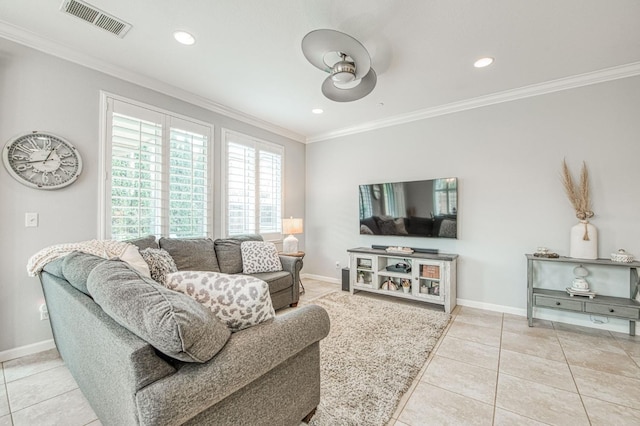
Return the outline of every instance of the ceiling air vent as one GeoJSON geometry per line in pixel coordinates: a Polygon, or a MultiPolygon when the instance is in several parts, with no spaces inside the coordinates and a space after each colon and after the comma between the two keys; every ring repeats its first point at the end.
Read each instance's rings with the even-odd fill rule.
{"type": "Polygon", "coordinates": [[[95,26],[103,29],[122,38],[128,32],[131,27],[131,25],[83,1],[77,0],[64,0],[60,7],[60,10],[83,20],[95,26]]]}

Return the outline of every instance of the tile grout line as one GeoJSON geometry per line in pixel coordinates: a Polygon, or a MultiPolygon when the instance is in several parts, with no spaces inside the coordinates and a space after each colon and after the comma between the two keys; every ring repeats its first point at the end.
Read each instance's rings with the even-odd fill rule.
{"type": "Polygon", "coordinates": [[[591,419],[587,410],[584,402],[583,397],[578,386],[575,378],[574,373],[569,362],[560,338],[558,335],[558,331],[556,328],[555,322],[552,322],[553,327],[556,332],[556,337],[561,350],[565,361],[569,370],[573,382],[575,387],[582,406],[590,426],[592,424],[591,419]]]}
{"type": "MultiPolygon", "coordinates": [[[[400,410],[398,417],[400,417],[413,393],[422,379],[428,367],[445,337],[447,335],[450,328],[457,314],[450,313],[451,317],[448,323],[433,349],[429,354],[424,364],[421,368],[421,373],[414,380],[409,389],[410,393],[404,401],[402,408],[397,407],[393,414],[400,410]]],[[[392,419],[399,422],[398,418],[394,418],[392,414],[392,419]]]]}
{"type": "Polygon", "coordinates": [[[492,425],[495,425],[496,418],[497,405],[497,401],[498,389],[500,377],[500,366],[502,347],[502,341],[504,329],[504,313],[502,316],[500,331],[500,342],[498,350],[498,359],[496,371],[496,381],[493,402],[492,425]]]}
{"type": "MultiPolygon", "coordinates": [[[[12,418],[14,413],[18,413],[27,409],[35,406],[44,402],[49,401],[53,399],[69,393],[80,389],[77,387],[75,388],[67,391],[54,396],[43,400],[36,403],[12,412],[11,411],[12,416],[12,418]]],[[[96,419],[95,419],[88,423],[90,423],[98,419],[96,414],[96,419]]]]}

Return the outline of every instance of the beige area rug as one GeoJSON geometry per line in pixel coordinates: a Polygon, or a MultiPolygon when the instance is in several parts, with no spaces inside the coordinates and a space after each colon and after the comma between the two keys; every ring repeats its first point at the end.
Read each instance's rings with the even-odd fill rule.
{"type": "Polygon", "coordinates": [[[321,357],[321,400],[316,413],[310,422],[312,426],[378,425],[383,426],[390,420],[402,395],[408,390],[450,320],[449,314],[418,305],[406,305],[393,300],[382,300],[362,295],[351,295],[345,292],[334,292],[305,303],[319,305],[327,310],[331,321],[331,333],[320,343],[321,357]]]}

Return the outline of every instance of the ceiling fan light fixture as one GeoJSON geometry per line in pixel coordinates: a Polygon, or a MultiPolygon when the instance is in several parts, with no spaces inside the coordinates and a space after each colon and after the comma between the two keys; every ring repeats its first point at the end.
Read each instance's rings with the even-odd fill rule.
{"type": "Polygon", "coordinates": [[[348,35],[338,31],[327,29],[320,29],[309,32],[303,39],[301,47],[305,58],[313,65],[323,71],[331,74],[322,84],[322,92],[328,99],[340,102],[347,102],[359,99],[370,93],[376,85],[377,77],[371,66],[371,59],[367,50],[359,41],[348,35]],[[334,58],[339,60],[332,64],[334,58]]]}
{"type": "Polygon", "coordinates": [[[330,77],[327,78],[322,85],[322,93],[329,99],[338,102],[351,102],[363,98],[373,91],[376,85],[377,80],[377,76],[373,68],[370,68],[369,72],[365,77],[360,80],[356,80],[357,84],[356,86],[347,89],[341,88],[334,83],[330,77]]]}
{"type": "Polygon", "coordinates": [[[356,68],[354,63],[346,61],[340,61],[334,65],[331,74],[331,79],[336,83],[342,84],[350,82],[356,80],[356,68]]]}

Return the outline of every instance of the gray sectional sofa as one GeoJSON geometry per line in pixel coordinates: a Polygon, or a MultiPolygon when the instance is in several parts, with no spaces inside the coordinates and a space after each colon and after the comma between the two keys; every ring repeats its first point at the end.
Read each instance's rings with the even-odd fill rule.
{"type": "MultiPolygon", "coordinates": [[[[207,238],[164,238],[156,239],[153,235],[130,241],[141,249],[150,248],[161,248],[169,252],[176,263],[178,270],[196,270],[220,272],[227,274],[241,274],[243,270],[241,251],[241,242],[246,241],[263,241],[262,236],[252,234],[214,240],[207,238]]],[[[267,272],[252,274],[250,275],[265,281],[269,285],[272,302],[275,310],[289,306],[296,307],[299,300],[299,274],[302,267],[302,260],[298,257],[279,255],[283,270],[276,272],[267,272]]]]}
{"type": "MultiPolygon", "coordinates": [[[[260,324],[234,333],[229,332],[210,311],[188,296],[174,292],[143,276],[120,260],[107,260],[84,254],[73,253],[46,265],[40,275],[56,346],[83,393],[104,425],[296,425],[315,410],[320,398],[320,360],[319,343],[329,332],[329,317],[321,307],[311,305],[292,310],[260,324]]],[[[287,274],[268,276],[274,307],[297,303],[297,282],[299,269],[293,261],[287,274]]],[[[213,246],[220,271],[236,271],[237,264],[228,253],[236,253],[237,242],[226,239],[213,246]]],[[[177,255],[176,264],[197,258],[210,263],[210,258],[200,251],[182,259],[177,255]]],[[[158,244],[177,254],[180,241],[160,240],[158,244]]],[[[154,247],[156,239],[145,242],[154,247]]],[[[145,241],[137,241],[140,247],[144,247],[145,241]]]]}

